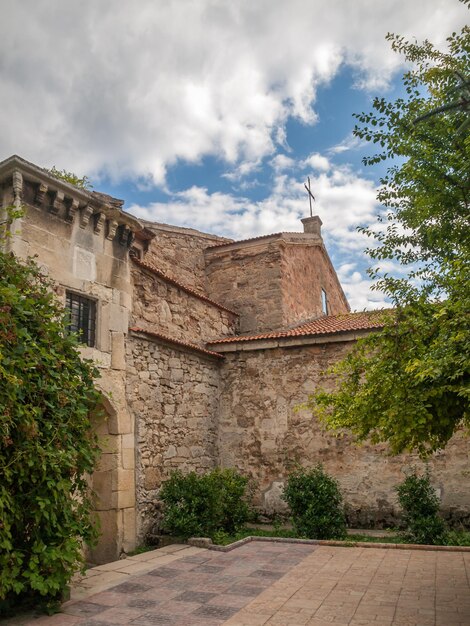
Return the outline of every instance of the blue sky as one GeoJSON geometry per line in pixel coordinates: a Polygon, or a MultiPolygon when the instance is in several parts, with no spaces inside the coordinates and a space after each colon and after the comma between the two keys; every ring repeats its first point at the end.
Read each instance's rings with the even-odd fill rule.
{"type": "MultiPolygon", "coordinates": [[[[41,166],[63,168],[89,177],[96,189],[124,199],[126,209],[142,218],[195,228],[239,239],[284,230],[301,230],[300,218],[308,215],[309,207],[303,184],[310,175],[326,244],[353,309],[374,308],[386,305],[382,295],[371,292],[364,249],[367,243],[356,227],[373,222],[379,210],[375,198],[380,171],[363,167],[361,159],[369,150],[352,137],[353,113],[369,109],[374,94],[394,98],[400,91],[401,59],[391,51],[384,35],[390,31],[445,46],[445,37],[468,21],[468,10],[457,0],[354,0],[308,0],[239,0],[229,3],[219,0],[120,0],[84,1],[68,5],[55,0],[6,0],[2,9],[2,38],[0,42],[0,91],[7,95],[0,106],[0,160],[15,153],[41,166]]],[[[383,269],[399,272],[400,268],[390,264],[383,269]]]]}

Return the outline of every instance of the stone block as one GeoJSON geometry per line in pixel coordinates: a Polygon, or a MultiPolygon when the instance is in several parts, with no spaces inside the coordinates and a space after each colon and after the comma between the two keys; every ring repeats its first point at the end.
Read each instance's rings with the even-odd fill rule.
{"type": "Polygon", "coordinates": [[[126,360],[125,341],[125,337],[123,333],[119,332],[111,332],[111,368],[119,370],[126,370],[126,360]]]}
{"type": "Polygon", "coordinates": [[[108,511],[97,511],[95,514],[99,525],[100,535],[97,546],[88,552],[88,556],[87,560],[97,565],[114,561],[118,559],[121,551],[119,526],[120,514],[114,510],[108,511]]]}
{"type": "Polygon", "coordinates": [[[107,423],[109,433],[115,435],[132,433],[132,420],[130,415],[127,409],[123,409],[118,411],[115,415],[109,417],[108,420],[108,425],[107,423]]]}
{"type": "Polygon", "coordinates": [[[120,439],[118,436],[107,434],[109,435],[104,435],[99,438],[99,445],[101,450],[103,454],[111,453],[115,453],[119,452],[120,448],[120,439]]]}
{"type": "Polygon", "coordinates": [[[138,395],[144,400],[149,398],[151,394],[151,388],[149,384],[145,383],[141,383],[138,388],[138,395]]]}
{"type": "Polygon", "coordinates": [[[263,507],[267,514],[273,514],[285,512],[288,510],[287,503],[281,498],[284,490],[284,482],[280,481],[273,481],[269,489],[265,491],[263,498],[263,507]]]}
{"type": "Polygon", "coordinates": [[[113,475],[115,471],[110,470],[106,471],[95,471],[92,478],[92,483],[93,489],[96,495],[96,509],[99,511],[112,509],[114,504],[112,490],[113,492],[113,475]]]}
{"type": "Polygon", "coordinates": [[[144,488],[147,490],[152,490],[156,489],[160,486],[162,478],[161,473],[159,469],[155,467],[149,467],[144,470],[144,488]]]}
{"type": "Polygon", "coordinates": [[[120,305],[126,309],[131,310],[132,308],[132,297],[131,293],[128,293],[124,291],[120,291],[120,305]]]}
{"type": "Polygon", "coordinates": [[[171,370],[171,377],[172,381],[176,382],[180,382],[184,380],[184,375],[183,370],[179,368],[176,368],[171,370]]]}
{"type": "Polygon", "coordinates": [[[109,327],[111,331],[115,331],[125,333],[127,333],[129,324],[129,314],[127,309],[117,304],[111,303],[109,306],[109,327]]]}
{"type": "Polygon", "coordinates": [[[125,469],[130,469],[134,470],[135,468],[135,453],[133,449],[124,449],[121,451],[122,467],[125,469]]]}
{"type": "Polygon", "coordinates": [[[122,449],[130,449],[134,450],[135,446],[135,438],[134,434],[125,434],[121,436],[122,445],[122,449]]]}
{"type": "Polygon", "coordinates": [[[113,491],[125,491],[129,490],[134,489],[135,485],[135,478],[133,470],[118,468],[113,474],[112,487],[113,491]]]}
{"type": "Polygon", "coordinates": [[[176,447],[173,445],[169,445],[166,451],[164,453],[162,458],[169,459],[173,458],[178,455],[177,454],[176,447]]]}
{"type": "Polygon", "coordinates": [[[75,245],[73,252],[73,273],[75,277],[92,282],[96,280],[96,258],[94,253],[84,248],[75,245]]]}
{"type": "Polygon", "coordinates": [[[135,505],[135,489],[131,489],[124,491],[120,491],[114,492],[115,496],[115,500],[116,504],[119,509],[134,507],[135,505]]]}
{"type": "Polygon", "coordinates": [[[93,360],[94,364],[100,369],[109,369],[111,365],[111,355],[98,349],[86,346],[79,346],[79,351],[83,359],[89,359],[93,360]]]}
{"type": "Polygon", "coordinates": [[[95,472],[106,472],[117,469],[119,462],[119,457],[116,453],[108,454],[101,454],[98,460],[95,472]]]}
{"type": "Polygon", "coordinates": [[[123,543],[122,548],[125,552],[129,552],[135,549],[136,545],[136,512],[134,507],[130,508],[127,508],[122,511],[122,524],[123,526],[122,531],[123,543]]]}

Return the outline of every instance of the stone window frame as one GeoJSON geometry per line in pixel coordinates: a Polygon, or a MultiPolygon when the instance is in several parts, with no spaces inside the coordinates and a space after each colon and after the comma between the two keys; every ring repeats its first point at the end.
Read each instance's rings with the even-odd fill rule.
{"type": "Polygon", "coordinates": [[[74,300],[78,302],[79,310],[80,311],[81,306],[86,302],[92,305],[90,308],[90,316],[88,320],[88,326],[86,337],[80,337],[80,331],[82,330],[79,325],[75,328],[72,328],[72,319],[67,327],[68,331],[77,333],[80,344],[92,348],[97,348],[98,342],[98,331],[99,327],[98,323],[99,311],[99,301],[95,298],[91,297],[87,294],[66,288],[65,293],[65,309],[71,314],[73,309],[69,305],[69,298],[71,303],[74,300]]]}

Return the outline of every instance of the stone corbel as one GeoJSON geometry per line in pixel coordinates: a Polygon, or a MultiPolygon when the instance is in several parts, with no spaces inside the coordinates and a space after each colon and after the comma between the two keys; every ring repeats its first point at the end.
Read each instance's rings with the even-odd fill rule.
{"type": "Polygon", "coordinates": [[[35,199],[35,203],[39,206],[43,204],[45,197],[46,194],[48,190],[48,186],[43,183],[40,183],[36,192],[35,199]]]}
{"type": "Polygon", "coordinates": [[[90,218],[93,213],[93,207],[89,205],[85,205],[81,210],[80,221],[80,226],[81,228],[85,228],[89,222],[90,218]]]}
{"type": "Polygon", "coordinates": [[[115,220],[108,220],[108,226],[107,230],[106,239],[110,240],[114,239],[118,225],[118,222],[115,220]]]}
{"type": "Polygon", "coordinates": [[[79,207],[79,201],[75,199],[71,199],[67,209],[66,219],[69,223],[74,221],[75,215],[79,207]]]}
{"type": "Polygon", "coordinates": [[[60,190],[56,192],[54,199],[50,206],[50,212],[54,214],[58,214],[60,209],[63,205],[64,199],[64,193],[60,190]]]}
{"type": "Polygon", "coordinates": [[[102,231],[105,222],[105,218],[106,218],[105,214],[101,212],[99,212],[94,214],[94,232],[99,235],[102,231]]]}
{"type": "Polygon", "coordinates": [[[19,170],[13,170],[12,181],[14,196],[14,201],[16,206],[18,207],[21,205],[23,197],[23,176],[19,170]]]}

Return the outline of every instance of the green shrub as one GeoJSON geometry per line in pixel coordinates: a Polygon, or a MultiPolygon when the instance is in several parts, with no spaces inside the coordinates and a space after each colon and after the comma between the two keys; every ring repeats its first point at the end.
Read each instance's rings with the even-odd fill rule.
{"type": "Polygon", "coordinates": [[[164,529],[171,534],[183,537],[198,536],[212,536],[219,531],[232,533],[242,526],[247,520],[249,516],[249,507],[246,501],[247,479],[231,469],[217,469],[202,475],[192,472],[185,474],[179,471],[173,472],[169,479],[163,484],[159,496],[164,505],[162,523],[164,529]]]}
{"type": "Polygon", "coordinates": [[[283,496],[290,508],[292,515],[292,521],[295,529],[300,536],[313,539],[342,539],[346,534],[346,525],[342,497],[338,482],[324,471],[320,464],[311,469],[299,468],[288,476],[283,496]]]}
{"type": "Polygon", "coordinates": [[[445,543],[447,534],[444,522],[439,515],[439,500],[431,484],[430,477],[428,471],[421,477],[414,471],[396,488],[400,505],[403,510],[403,520],[405,527],[403,535],[406,540],[413,543],[433,545],[445,543]]]}
{"type": "Polygon", "coordinates": [[[75,338],[66,334],[67,319],[62,306],[54,297],[52,284],[41,273],[33,260],[21,264],[13,255],[0,252],[0,567],[0,614],[19,604],[49,604],[60,598],[64,589],[82,562],[83,542],[91,542],[96,533],[91,522],[90,513],[92,507],[85,475],[92,472],[98,451],[96,438],[92,435],[89,414],[99,398],[93,384],[98,372],[90,363],[81,360],[75,338]]]}

